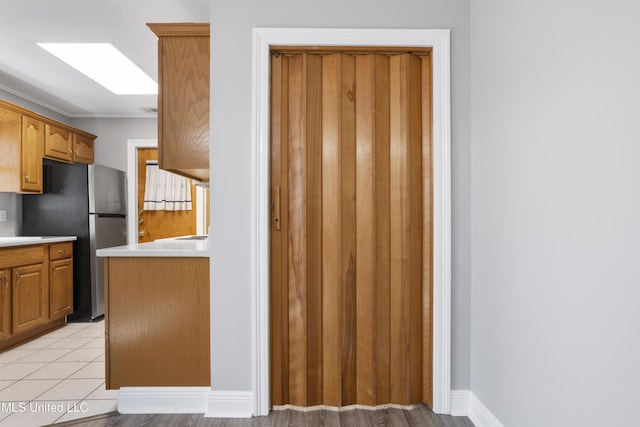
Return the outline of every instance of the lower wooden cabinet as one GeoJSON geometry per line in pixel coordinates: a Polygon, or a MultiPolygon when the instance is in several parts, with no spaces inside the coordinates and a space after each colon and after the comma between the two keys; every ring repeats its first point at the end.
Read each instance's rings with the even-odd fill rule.
{"type": "Polygon", "coordinates": [[[209,258],[197,257],[113,257],[105,260],[106,387],[111,390],[127,386],[136,387],[177,386],[210,386],[209,258]]]}
{"type": "Polygon", "coordinates": [[[13,269],[12,304],[12,333],[16,334],[45,323],[47,319],[47,304],[45,270],[43,264],[36,264],[13,269]]]}
{"type": "Polygon", "coordinates": [[[7,338],[12,335],[11,334],[11,270],[5,269],[0,271],[0,340],[7,338]]]}
{"type": "Polygon", "coordinates": [[[51,320],[62,318],[73,312],[73,264],[72,259],[64,259],[50,262],[49,291],[49,316],[51,320]]]}
{"type": "Polygon", "coordinates": [[[73,312],[73,247],[71,242],[30,245],[10,248],[0,248],[0,351],[24,342],[49,330],[65,324],[65,316],[73,312]]]}

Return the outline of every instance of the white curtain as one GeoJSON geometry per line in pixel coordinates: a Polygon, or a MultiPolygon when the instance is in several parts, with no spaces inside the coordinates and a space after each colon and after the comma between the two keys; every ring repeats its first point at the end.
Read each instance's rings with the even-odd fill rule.
{"type": "Polygon", "coordinates": [[[164,210],[169,211],[192,210],[191,187],[190,179],[159,169],[157,161],[147,161],[146,166],[146,176],[144,200],[144,210],[164,210]]]}

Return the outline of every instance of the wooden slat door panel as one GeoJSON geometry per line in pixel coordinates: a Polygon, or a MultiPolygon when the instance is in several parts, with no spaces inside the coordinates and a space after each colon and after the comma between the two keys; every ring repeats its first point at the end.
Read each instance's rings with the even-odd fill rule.
{"type": "Polygon", "coordinates": [[[271,177],[273,218],[271,232],[271,385],[273,405],[330,406],[395,404],[430,403],[431,395],[431,319],[431,157],[430,62],[428,55],[386,55],[312,54],[273,55],[271,88],[272,128],[271,177]]]}

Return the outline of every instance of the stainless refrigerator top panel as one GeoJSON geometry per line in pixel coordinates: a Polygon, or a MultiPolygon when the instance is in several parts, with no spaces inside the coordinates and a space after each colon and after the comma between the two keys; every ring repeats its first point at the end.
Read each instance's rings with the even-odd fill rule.
{"type": "Polygon", "coordinates": [[[119,170],[101,165],[95,164],[88,167],[89,205],[89,212],[93,213],[126,215],[126,177],[125,173],[119,170]]]}

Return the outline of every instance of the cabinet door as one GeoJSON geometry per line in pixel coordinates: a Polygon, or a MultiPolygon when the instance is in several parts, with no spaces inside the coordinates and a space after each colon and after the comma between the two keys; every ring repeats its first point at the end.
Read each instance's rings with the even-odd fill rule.
{"type": "Polygon", "coordinates": [[[43,264],[37,264],[13,269],[12,304],[12,332],[15,334],[45,323],[47,315],[45,284],[46,285],[45,273],[43,264]]]}
{"type": "Polygon", "coordinates": [[[159,127],[158,142],[160,167],[185,176],[205,181],[209,180],[209,37],[164,37],[162,41],[161,74],[161,96],[159,96],[159,127]]]}
{"type": "Polygon", "coordinates": [[[11,282],[11,271],[7,269],[5,270],[0,270],[0,340],[7,338],[11,335],[11,288],[10,284],[11,282]]]}
{"type": "Polygon", "coordinates": [[[68,130],[52,125],[46,123],[45,146],[45,156],[68,162],[72,162],[72,133],[68,130]]]}
{"type": "Polygon", "coordinates": [[[73,274],[72,259],[63,259],[50,262],[49,291],[49,306],[50,320],[55,320],[72,313],[73,309],[73,274]]]}
{"type": "Polygon", "coordinates": [[[75,134],[73,134],[73,159],[74,163],[84,163],[89,164],[93,163],[94,159],[94,140],[86,137],[75,134]]]}
{"type": "Polygon", "coordinates": [[[42,162],[45,134],[45,124],[42,122],[27,116],[23,116],[22,120],[21,173],[22,182],[21,187],[22,191],[29,192],[36,192],[41,193],[43,188],[42,173],[42,162]]]}
{"type": "Polygon", "coordinates": [[[0,192],[18,192],[20,188],[21,177],[20,176],[20,114],[0,106],[0,192]]]}

